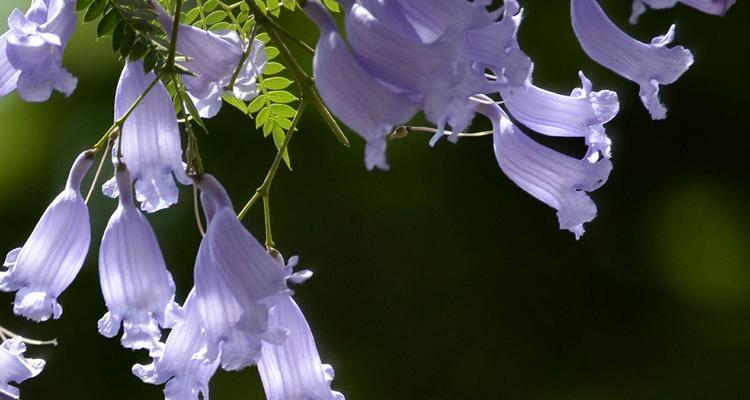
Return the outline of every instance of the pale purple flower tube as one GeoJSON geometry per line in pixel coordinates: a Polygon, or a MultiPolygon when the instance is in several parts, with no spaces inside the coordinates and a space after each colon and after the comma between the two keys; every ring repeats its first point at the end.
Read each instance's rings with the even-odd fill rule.
{"type": "Polygon", "coordinates": [[[629,22],[633,24],[637,23],[639,16],[646,12],[647,6],[653,9],[665,9],[673,7],[678,3],[682,3],[688,6],[692,7],[705,13],[722,16],[734,5],[735,0],[633,0],[632,13],[629,22]]]}
{"type": "Polygon", "coordinates": [[[571,9],[573,28],[584,51],[595,61],[623,77],[640,85],[640,98],[654,119],[665,119],[666,109],[659,100],[659,86],[673,83],[693,64],[693,57],[690,51],[681,46],[667,47],[673,40],[676,26],[672,25],[665,35],[654,38],[648,45],[630,37],[611,22],[596,0],[571,0],[571,9]]]}
{"type": "Polygon", "coordinates": [[[370,170],[374,168],[388,169],[385,153],[386,149],[386,137],[396,125],[403,123],[410,119],[419,108],[415,102],[381,82],[368,72],[352,53],[338,32],[332,18],[321,4],[314,0],[307,2],[304,8],[306,15],[316,23],[321,32],[316,48],[316,52],[313,63],[313,70],[316,84],[322,98],[333,113],[350,128],[366,140],[365,159],[366,168],[370,170]]]}
{"type": "Polygon", "coordinates": [[[331,390],[330,386],[334,376],[333,368],[329,365],[321,363],[320,357],[309,325],[300,309],[290,295],[282,294],[274,297],[269,322],[272,326],[284,327],[288,333],[286,341],[280,345],[268,343],[262,343],[262,355],[258,363],[258,368],[265,392],[268,400],[306,399],[311,400],[344,400],[343,394],[331,390]]]}
{"type": "MultiPolygon", "coordinates": [[[[215,116],[222,106],[222,97],[243,55],[245,45],[236,33],[226,31],[210,32],[191,25],[180,24],[176,50],[190,59],[181,64],[197,76],[186,75],[182,77],[189,95],[196,106],[201,117],[208,118],[215,116]]],[[[262,41],[255,39],[245,62],[230,93],[244,101],[248,101],[257,96],[256,80],[266,67],[265,46],[262,41]]],[[[175,21],[156,1],[152,0],[155,9],[158,13],[160,22],[170,36],[175,21]]]]}
{"type": "Polygon", "coordinates": [[[23,355],[26,349],[25,344],[18,338],[12,338],[2,342],[0,346],[0,399],[4,399],[18,400],[20,393],[18,388],[10,385],[11,382],[20,383],[41,373],[45,365],[45,360],[26,358],[23,355]]]}
{"type": "Polygon", "coordinates": [[[0,291],[17,291],[14,306],[14,313],[38,322],[45,321],[52,317],[58,319],[62,313],[62,307],[57,301],[58,296],[71,284],[83,265],[90,243],[90,227],[88,210],[80,191],[81,182],[92,164],[94,155],[87,151],[78,156],[70,172],[65,188],[47,208],[23,247],[15,249],[9,252],[4,263],[5,271],[0,271],[0,291]]]}
{"type": "Polygon", "coordinates": [[[515,126],[500,107],[494,104],[481,104],[478,110],[492,121],[494,128],[494,150],[499,166],[510,179],[531,195],[557,210],[557,215],[561,229],[571,230],[578,239],[584,233],[583,224],[594,219],[597,211],[596,206],[587,194],[605,183],[612,168],[611,160],[604,158],[594,162],[584,159],[580,160],[563,154],[539,144],[528,137],[515,126]]]}
{"type": "MultiPolygon", "coordinates": [[[[170,96],[162,83],[158,81],[126,121],[113,147],[113,161],[117,163],[116,156],[121,145],[123,163],[127,165],[132,178],[135,182],[136,199],[141,203],[141,209],[147,212],[154,212],[168,207],[178,202],[178,190],[174,180],[186,185],[193,182],[186,174],[183,162],[179,129],[176,115],[170,96]]],[[[154,74],[144,72],[142,61],[126,62],[117,87],[115,98],[115,119],[122,117],[154,79],[154,74]]],[[[114,177],[104,185],[104,193],[112,197],[117,196],[117,186],[114,177]]]]}
{"type": "Polygon", "coordinates": [[[131,371],[144,382],[157,385],[167,382],[164,390],[165,400],[198,400],[201,393],[204,399],[209,399],[209,382],[219,366],[219,359],[208,362],[201,358],[194,357],[206,347],[206,335],[203,329],[203,323],[199,312],[196,307],[195,294],[193,289],[184,304],[184,318],[170,333],[162,349],[158,351],[152,351],[154,359],[153,363],[148,365],[135,364],[131,371]]]}
{"type": "Polygon", "coordinates": [[[527,127],[539,133],[551,136],[570,137],[584,137],[589,148],[587,156],[593,161],[597,160],[600,154],[606,157],[611,157],[611,141],[606,134],[604,124],[612,120],[619,111],[619,101],[616,93],[610,90],[592,91],[592,84],[583,73],[579,71],[579,76],[582,82],[582,87],[574,89],[570,96],[560,95],[532,85],[525,88],[504,86],[501,90],[504,103],[513,117],[527,127]]]}
{"type": "Polygon", "coordinates": [[[120,197],[118,207],[110,219],[103,236],[100,248],[99,261],[99,269],[101,289],[109,311],[98,322],[99,332],[106,337],[114,337],[123,325],[123,333],[121,341],[124,347],[134,349],[152,349],[156,347],[161,337],[161,328],[170,328],[180,316],[179,306],[174,302],[175,286],[172,277],[167,268],[157,240],[152,228],[144,216],[135,206],[133,201],[131,180],[125,165],[121,164],[117,169],[116,176],[120,197]]]}
{"type": "Polygon", "coordinates": [[[210,362],[220,356],[222,368],[226,370],[238,370],[257,362],[262,341],[280,343],[284,338],[283,330],[269,329],[267,298],[286,291],[286,280],[289,275],[288,270],[278,265],[265,249],[238,221],[227,193],[214,177],[206,174],[200,179],[201,197],[209,222],[206,234],[201,243],[196,261],[195,274],[195,287],[197,307],[204,321],[207,338],[206,357],[210,362]]]}
{"type": "Polygon", "coordinates": [[[77,80],[62,65],[63,51],[75,27],[76,19],[76,0],[34,0],[25,15],[21,10],[14,9],[8,19],[9,31],[0,37],[0,97],[15,89],[24,100],[35,102],[47,101],[53,90],[57,90],[69,97],[77,85],[77,80]]]}

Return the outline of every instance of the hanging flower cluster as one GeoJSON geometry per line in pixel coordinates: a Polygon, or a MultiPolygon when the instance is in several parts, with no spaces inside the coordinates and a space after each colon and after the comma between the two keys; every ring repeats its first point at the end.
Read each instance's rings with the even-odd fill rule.
{"type": "MultiPolygon", "coordinates": [[[[292,56],[280,35],[290,35],[273,20],[280,10],[262,7],[254,0],[222,5],[226,26],[208,28],[203,7],[183,13],[181,0],[163,1],[176,6],[173,13],[154,0],[34,0],[27,12],[14,10],[8,20],[9,30],[0,37],[0,97],[16,90],[26,101],[45,101],[54,89],[70,96],[78,81],[62,66],[63,51],[76,24],[76,8],[85,9],[87,21],[103,14],[100,31],[111,34],[116,49],[126,61],[114,97],[114,124],[93,148],[76,157],[62,192],[51,202],[24,245],[9,252],[0,275],[0,291],[15,292],[14,313],[38,322],[61,318],[63,309],[57,299],[82,269],[91,241],[90,215],[80,186],[98,155],[113,162],[115,176],[103,185],[103,193],[119,200],[101,238],[98,263],[101,289],[108,310],[98,323],[99,332],[110,339],[119,335],[123,348],[147,350],[153,362],[131,368],[144,383],[165,384],[166,400],[209,398],[209,381],[219,368],[233,372],[256,364],[269,400],[343,400],[343,395],[330,389],[334,369],[321,362],[310,327],[287,285],[302,283],[313,274],[307,270],[293,272],[297,258],[284,262],[272,241],[268,206],[270,185],[281,162],[288,161],[288,145],[306,105],[316,107],[343,142],[347,142],[331,113],[365,140],[365,168],[388,169],[386,143],[413,128],[400,127],[421,111],[435,126],[431,146],[444,136],[455,143],[479,113],[491,122],[495,156],[501,170],[519,187],[556,210],[560,227],[579,237],[598,211],[589,194],[605,183],[612,169],[612,143],[604,127],[620,110],[616,92],[595,89],[591,81],[580,71],[581,86],[564,96],[533,84],[533,63],[517,43],[524,12],[518,0],[505,0],[503,6],[491,12],[490,0],[340,0],[346,33],[344,39],[329,10],[332,2],[301,1],[301,8],[321,31],[314,53],[312,80],[292,56]],[[256,117],[257,126],[273,136],[279,151],[265,181],[238,215],[227,192],[216,178],[204,171],[194,130],[219,112],[224,101],[256,117]],[[146,213],[158,212],[179,202],[179,184],[196,186],[207,225],[195,259],[193,288],[181,306],[176,299],[176,287],[146,213]],[[518,125],[545,136],[582,138],[586,151],[581,158],[568,156],[533,140],[518,125]],[[240,221],[257,200],[263,200],[267,241],[263,246],[240,221]],[[301,90],[298,110],[286,105],[299,99],[285,90],[285,78],[270,76],[288,68],[301,90]],[[286,65],[270,60],[280,52],[286,65]],[[183,150],[180,125],[188,142],[183,150]]],[[[596,62],[638,85],[640,98],[653,119],[666,118],[666,108],[659,99],[660,86],[673,83],[694,63],[692,53],[680,46],[671,47],[676,27],[646,44],[630,37],[609,19],[597,0],[570,0],[572,25],[584,52],[596,62]]],[[[11,385],[40,374],[45,361],[24,358],[24,338],[0,333],[0,395],[17,400],[19,391],[11,385]]],[[[734,0],[682,0],[684,4],[710,14],[724,15],[734,0]]],[[[678,1],[634,0],[631,23],[649,7],[657,9],[674,6],[678,1]]]]}

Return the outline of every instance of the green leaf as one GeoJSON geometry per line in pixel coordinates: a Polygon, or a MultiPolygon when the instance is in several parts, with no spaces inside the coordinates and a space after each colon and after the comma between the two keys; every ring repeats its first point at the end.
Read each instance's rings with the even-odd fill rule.
{"type": "Polygon", "coordinates": [[[121,44],[119,50],[120,54],[123,58],[128,57],[133,46],[136,37],[135,32],[130,29],[126,27],[124,31],[121,44]]]}
{"type": "Polygon", "coordinates": [[[215,9],[216,9],[219,4],[217,0],[210,0],[206,2],[205,2],[202,8],[204,13],[209,13],[215,9]]]}
{"type": "Polygon", "coordinates": [[[270,100],[275,103],[290,103],[299,99],[291,93],[286,91],[271,91],[266,94],[270,100]]]}
{"type": "Polygon", "coordinates": [[[77,11],[81,11],[87,8],[92,4],[94,0],[78,0],[76,5],[76,9],[77,11]]]}
{"type": "Polygon", "coordinates": [[[271,119],[269,119],[263,126],[263,133],[264,137],[266,137],[271,134],[275,125],[274,121],[271,119]]]}
{"type": "Polygon", "coordinates": [[[264,71],[264,75],[274,75],[279,73],[286,69],[285,68],[282,64],[281,64],[277,62],[268,62],[264,71]]]}
{"type": "MultiPolygon", "coordinates": [[[[280,149],[283,144],[285,137],[285,133],[280,127],[276,126],[273,129],[273,138],[276,148],[280,149]]],[[[291,163],[288,151],[286,148],[282,156],[285,163],[291,171],[291,163]]]]}
{"type": "Polygon", "coordinates": [[[287,88],[294,82],[284,77],[276,76],[277,77],[272,77],[265,79],[261,82],[261,86],[267,89],[272,90],[281,90],[287,88]]]}
{"type": "Polygon", "coordinates": [[[107,0],[96,0],[87,10],[84,16],[84,22],[90,22],[96,19],[103,14],[108,5],[107,0]]]}
{"type": "Polygon", "coordinates": [[[200,14],[200,10],[199,8],[195,8],[191,10],[190,10],[181,21],[182,23],[189,24],[190,24],[197,19],[200,14]]]}
{"type": "Polygon", "coordinates": [[[137,60],[144,56],[149,49],[148,45],[145,39],[138,37],[133,44],[132,48],[128,56],[131,61],[137,60]]]}
{"type": "Polygon", "coordinates": [[[144,65],[144,69],[148,72],[153,71],[157,64],[159,60],[158,54],[155,50],[152,50],[148,51],[144,58],[143,65],[144,65]]]}
{"type": "Polygon", "coordinates": [[[261,95],[257,97],[248,105],[246,112],[249,114],[253,114],[257,112],[266,105],[266,99],[265,95],[261,95]]]}
{"type": "Polygon", "coordinates": [[[332,0],[323,0],[323,4],[331,11],[334,12],[339,12],[340,10],[339,4],[336,1],[332,0]]]}
{"type": "Polygon", "coordinates": [[[97,37],[103,37],[111,34],[117,25],[121,22],[121,18],[119,13],[111,9],[104,15],[97,27],[97,37]]]}
{"type": "Polygon", "coordinates": [[[272,104],[270,107],[275,114],[281,117],[292,118],[296,115],[296,110],[293,108],[285,104],[272,104]]]}
{"type": "Polygon", "coordinates": [[[114,29],[112,37],[112,48],[113,52],[119,51],[121,45],[125,30],[125,25],[121,20],[114,29]]]}
{"type": "Polygon", "coordinates": [[[266,56],[269,61],[273,59],[278,56],[281,52],[275,47],[271,46],[267,46],[265,47],[266,51],[266,56]]]}
{"type": "Polygon", "coordinates": [[[222,21],[227,17],[227,13],[223,11],[219,10],[217,10],[206,16],[205,21],[206,25],[212,25],[218,23],[222,21]]]}
{"type": "Polygon", "coordinates": [[[270,41],[270,37],[267,32],[261,32],[256,35],[255,38],[261,41],[265,44],[269,42],[270,41]]]}
{"type": "Polygon", "coordinates": [[[246,104],[229,93],[224,93],[222,96],[223,100],[227,103],[233,106],[242,112],[246,114],[247,114],[247,108],[246,104]]]}
{"type": "Polygon", "coordinates": [[[234,24],[227,22],[220,22],[218,23],[213,25],[208,29],[212,31],[216,31],[225,30],[234,31],[236,27],[234,24]]]}
{"type": "Polygon", "coordinates": [[[266,107],[261,110],[258,113],[256,117],[256,129],[257,129],[264,125],[268,119],[271,114],[271,110],[272,111],[270,107],[266,107]]]}
{"type": "Polygon", "coordinates": [[[271,14],[277,17],[280,15],[281,7],[279,0],[267,0],[267,7],[271,14]]]}

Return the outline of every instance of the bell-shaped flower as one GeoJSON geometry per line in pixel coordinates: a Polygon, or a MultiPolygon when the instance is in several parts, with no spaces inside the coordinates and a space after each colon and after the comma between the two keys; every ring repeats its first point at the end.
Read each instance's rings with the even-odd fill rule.
{"type": "Polygon", "coordinates": [[[321,35],[318,41],[313,62],[313,72],[318,91],[332,113],[367,142],[365,150],[365,163],[368,171],[376,167],[384,170],[389,168],[386,158],[386,138],[395,126],[408,121],[419,108],[418,103],[401,91],[379,80],[375,75],[371,74],[350,50],[336,28],[335,22],[326,9],[317,1],[311,0],[304,7],[304,12],[320,29],[321,35]]]}
{"type": "MultiPolygon", "coordinates": [[[[113,160],[117,164],[117,152],[122,150],[122,160],[128,167],[131,177],[135,182],[136,199],[141,203],[141,209],[150,213],[169,207],[178,201],[178,189],[174,180],[186,185],[193,182],[186,174],[182,158],[182,152],[178,122],[171,98],[162,82],[157,82],[126,120],[116,141],[113,146],[113,160]]],[[[154,73],[145,73],[141,60],[126,63],[117,86],[115,98],[115,119],[122,117],[155,79],[154,73]]],[[[118,196],[116,180],[113,178],[104,185],[104,193],[112,197],[118,196]]]]}
{"type": "Polygon", "coordinates": [[[19,400],[19,389],[10,385],[10,382],[20,383],[41,373],[45,365],[45,361],[40,359],[32,359],[23,357],[27,346],[18,337],[4,340],[0,346],[0,399],[19,400]]]}
{"type": "Polygon", "coordinates": [[[306,399],[313,400],[344,400],[343,394],[331,390],[330,385],[334,375],[333,367],[322,363],[313,336],[311,329],[299,307],[289,294],[281,294],[273,297],[273,307],[270,313],[269,323],[273,326],[283,327],[287,332],[287,339],[283,344],[277,345],[265,342],[262,346],[262,355],[258,363],[258,368],[267,399],[272,400],[306,399]]]}
{"type": "MultiPolygon", "coordinates": [[[[182,65],[197,76],[184,75],[182,78],[189,95],[198,110],[201,117],[208,118],[215,116],[222,106],[222,97],[238,68],[239,63],[243,61],[244,43],[235,32],[226,31],[210,32],[191,25],[180,24],[176,49],[178,53],[188,58],[182,65]]],[[[265,48],[262,41],[255,39],[243,64],[240,68],[236,79],[229,93],[244,101],[248,101],[257,96],[256,80],[258,75],[262,74],[266,64],[265,48]]],[[[174,20],[156,1],[150,1],[159,15],[160,22],[167,33],[171,36],[174,20]]]]}
{"type": "MultiPolygon", "coordinates": [[[[474,95],[496,91],[499,83],[515,86],[527,85],[531,68],[531,61],[519,48],[516,37],[522,14],[516,1],[507,1],[498,22],[498,12],[488,12],[484,3],[445,1],[378,2],[370,1],[361,4],[348,0],[343,2],[347,9],[346,18],[347,39],[356,55],[370,71],[381,80],[404,90],[420,101],[420,105],[428,119],[437,124],[439,129],[431,143],[443,136],[443,129],[448,123],[456,133],[464,130],[470,123],[475,113],[476,104],[468,98],[474,95]],[[497,74],[496,81],[485,78],[485,68],[497,74]]],[[[454,141],[458,135],[451,135],[454,141]]]]}
{"type": "Polygon", "coordinates": [[[560,95],[532,85],[525,88],[515,87],[504,87],[501,92],[505,104],[513,117],[527,127],[539,133],[551,136],[566,137],[584,137],[589,148],[588,158],[592,161],[596,161],[600,154],[606,157],[611,157],[611,141],[606,134],[604,125],[615,117],[619,110],[619,101],[616,93],[610,90],[592,91],[592,84],[581,71],[579,75],[583,87],[574,89],[570,96],[560,95]]]}
{"type": "Polygon", "coordinates": [[[195,290],[197,307],[203,320],[207,338],[207,344],[204,356],[209,362],[220,356],[222,367],[226,370],[238,370],[257,362],[262,341],[280,343],[284,338],[284,331],[277,329],[268,329],[268,298],[286,291],[286,280],[289,275],[288,269],[282,268],[256,239],[238,221],[230,200],[226,192],[216,179],[209,175],[203,175],[200,181],[201,197],[206,215],[209,221],[207,230],[199,248],[195,269],[195,290]]]}
{"type": "Polygon", "coordinates": [[[640,85],[640,97],[653,119],[665,119],[666,109],[659,100],[659,86],[673,83],[693,64],[693,57],[690,51],[681,46],[667,47],[673,40],[676,31],[673,24],[665,35],[656,37],[647,45],[629,36],[612,23],[596,0],[571,0],[571,12],[574,31],[583,49],[590,58],[623,77],[640,85]]]}
{"type": "Polygon", "coordinates": [[[81,182],[93,163],[93,153],[85,152],[78,156],[69,174],[65,188],[47,208],[23,247],[8,252],[4,265],[8,269],[0,272],[0,291],[17,291],[14,306],[14,313],[39,322],[47,320],[51,317],[58,318],[62,315],[62,307],[57,301],[58,296],[71,284],[83,265],[90,243],[90,227],[88,210],[80,191],[81,182]]]}
{"type": "Polygon", "coordinates": [[[499,166],[510,179],[531,195],[557,210],[560,228],[570,230],[578,238],[584,233],[583,224],[594,219],[597,211],[594,203],[587,194],[605,183],[612,168],[609,158],[602,158],[595,162],[585,159],[577,159],[558,152],[542,145],[529,138],[514,125],[502,109],[495,104],[482,103],[479,107],[479,111],[490,119],[494,127],[494,150],[499,166]]]}
{"type": "Polygon", "coordinates": [[[203,329],[203,323],[195,302],[195,292],[193,289],[184,304],[184,318],[170,333],[163,348],[151,352],[154,359],[153,363],[148,365],[135,364],[132,369],[133,373],[144,382],[158,385],[166,383],[164,391],[166,400],[198,400],[201,393],[204,399],[209,399],[209,382],[219,365],[219,359],[209,362],[194,356],[206,347],[206,336],[203,329]]]}
{"type": "Polygon", "coordinates": [[[116,178],[119,190],[119,205],[111,217],[105,230],[100,247],[99,262],[100,283],[108,311],[98,323],[99,333],[110,338],[118,334],[122,324],[123,332],[121,341],[124,347],[135,349],[154,349],[161,338],[161,328],[170,328],[179,317],[179,306],[174,302],[175,286],[171,275],[167,270],[163,256],[153,230],[145,217],[135,206],[133,200],[131,179],[124,164],[119,164],[116,178]]]}
{"type": "Polygon", "coordinates": [[[9,31],[0,37],[0,96],[4,96],[15,89],[24,100],[35,102],[47,101],[53,90],[57,90],[69,96],[77,86],[77,80],[62,65],[63,51],[75,27],[76,21],[76,0],[33,0],[30,9],[24,14],[20,9],[14,9],[8,19],[9,31]]]}
{"type": "Polygon", "coordinates": [[[722,16],[734,5],[735,0],[633,0],[632,13],[630,19],[630,23],[635,24],[640,16],[647,11],[647,7],[654,9],[665,9],[674,7],[678,3],[682,3],[688,6],[692,7],[705,13],[722,16]]]}

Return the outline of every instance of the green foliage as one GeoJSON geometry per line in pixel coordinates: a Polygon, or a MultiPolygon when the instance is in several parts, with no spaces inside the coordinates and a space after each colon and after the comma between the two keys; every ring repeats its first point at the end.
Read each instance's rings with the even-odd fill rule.
{"type": "Polygon", "coordinates": [[[143,59],[144,65],[147,71],[158,70],[164,66],[167,54],[168,45],[166,34],[157,21],[157,15],[148,0],[78,0],[77,9],[83,12],[85,22],[99,21],[97,27],[97,37],[102,38],[111,37],[113,51],[119,54],[120,58],[134,60],[143,59]]]}

